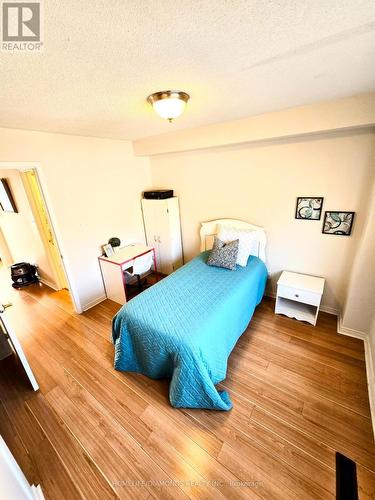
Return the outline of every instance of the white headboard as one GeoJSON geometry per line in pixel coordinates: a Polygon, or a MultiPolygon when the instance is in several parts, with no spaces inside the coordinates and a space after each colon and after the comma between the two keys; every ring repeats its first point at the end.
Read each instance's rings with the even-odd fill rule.
{"type": "Polygon", "coordinates": [[[208,250],[212,248],[215,235],[218,233],[218,224],[238,228],[249,229],[253,230],[257,232],[259,237],[258,246],[258,253],[259,254],[255,255],[265,262],[266,262],[265,248],[266,248],[266,235],[264,229],[261,227],[253,225],[243,221],[232,219],[219,219],[215,220],[201,223],[200,236],[201,244],[200,251],[202,252],[208,250]]]}

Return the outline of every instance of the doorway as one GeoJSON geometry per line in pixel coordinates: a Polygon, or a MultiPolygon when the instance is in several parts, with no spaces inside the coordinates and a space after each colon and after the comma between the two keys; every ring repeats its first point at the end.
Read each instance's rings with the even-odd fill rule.
{"type": "Polygon", "coordinates": [[[65,289],[69,289],[68,281],[66,275],[62,257],[59,248],[41,188],[36,169],[30,169],[21,173],[26,193],[28,197],[38,230],[44,246],[49,262],[54,274],[55,282],[57,286],[57,290],[65,289]]]}
{"type": "Polygon", "coordinates": [[[9,294],[13,297],[9,274],[9,268],[11,264],[18,262],[28,262],[38,264],[38,271],[40,279],[40,286],[31,285],[24,290],[39,295],[59,303],[61,307],[71,311],[82,312],[74,287],[70,280],[69,274],[54,227],[55,222],[49,211],[49,201],[44,194],[44,177],[39,164],[32,162],[0,162],[0,169],[1,177],[5,178],[10,187],[17,206],[15,213],[0,211],[0,226],[2,230],[0,237],[0,272],[2,285],[0,291],[3,296],[9,294]]]}

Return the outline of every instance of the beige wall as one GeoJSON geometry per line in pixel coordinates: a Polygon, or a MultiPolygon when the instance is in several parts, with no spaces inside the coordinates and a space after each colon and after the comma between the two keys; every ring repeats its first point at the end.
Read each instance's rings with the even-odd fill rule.
{"type": "Polygon", "coordinates": [[[14,213],[0,211],[0,227],[10,253],[12,263],[24,261],[38,265],[38,271],[41,277],[53,285],[56,285],[54,280],[53,273],[34,219],[21,177],[20,172],[14,169],[3,170],[0,170],[0,178],[6,178],[10,187],[18,212],[14,213]]]}
{"type": "Polygon", "coordinates": [[[173,131],[161,135],[142,138],[134,141],[134,150],[137,155],[153,155],[233,145],[246,144],[257,141],[271,140],[275,138],[288,138],[303,135],[342,131],[375,126],[375,92],[329,101],[319,102],[314,104],[286,109],[276,112],[263,114],[233,121],[214,124],[192,129],[173,131]]]}
{"type": "MultiPolygon", "coordinates": [[[[375,331],[372,325],[375,327],[375,178],[372,183],[373,187],[370,196],[370,202],[366,214],[366,225],[357,249],[350,277],[350,284],[343,312],[343,326],[361,332],[372,332],[373,337],[372,341],[375,345],[375,331]]],[[[373,165],[373,170],[375,170],[375,161],[373,165]]]]}
{"type": "Polygon", "coordinates": [[[109,236],[119,236],[123,244],[140,241],[144,241],[144,236],[140,206],[141,191],[150,186],[150,176],[148,159],[134,158],[131,142],[121,141],[8,129],[0,129],[0,162],[38,162],[41,181],[44,190],[66,265],[69,271],[70,285],[79,307],[86,308],[102,298],[104,291],[97,258],[101,250],[100,246],[108,241],[109,236]]]}
{"type": "MultiPolygon", "coordinates": [[[[323,302],[326,307],[337,308],[344,304],[351,267],[356,249],[365,225],[370,186],[368,181],[374,171],[374,132],[347,132],[317,136],[246,145],[169,154],[151,157],[153,188],[173,188],[180,199],[182,230],[185,258],[190,259],[199,252],[199,222],[224,217],[238,218],[264,227],[268,238],[268,268],[272,278],[270,286],[273,292],[280,272],[284,269],[323,276],[327,279],[323,302]],[[322,222],[294,220],[296,196],[324,196],[324,210],[352,210],[356,212],[355,226],[351,237],[322,235],[322,222]]],[[[193,139],[194,130],[186,131],[184,141],[188,144],[189,133],[193,139]]]]}

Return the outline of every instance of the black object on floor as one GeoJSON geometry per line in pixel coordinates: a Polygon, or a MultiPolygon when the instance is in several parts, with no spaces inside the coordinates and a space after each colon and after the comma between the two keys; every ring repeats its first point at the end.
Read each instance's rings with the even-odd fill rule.
{"type": "Polygon", "coordinates": [[[38,282],[39,278],[37,274],[37,267],[31,264],[25,262],[21,262],[11,266],[11,278],[13,282],[12,285],[15,288],[19,288],[30,285],[30,284],[38,282]]]}
{"type": "Polygon", "coordinates": [[[358,500],[358,490],[356,468],[356,464],[350,459],[340,453],[336,452],[336,500],[358,500]]]}

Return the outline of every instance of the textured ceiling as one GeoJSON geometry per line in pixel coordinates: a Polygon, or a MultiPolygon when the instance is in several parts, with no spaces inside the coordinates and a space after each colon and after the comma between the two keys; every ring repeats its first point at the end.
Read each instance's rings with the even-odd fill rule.
{"type": "Polygon", "coordinates": [[[130,139],[239,118],[293,106],[375,90],[375,0],[138,0],[45,0],[44,53],[0,53],[0,126],[104,137],[130,139]],[[168,88],[180,89],[190,93],[192,98],[185,113],[172,124],[158,118],[144,99],[149,93],[168,88]]]}

